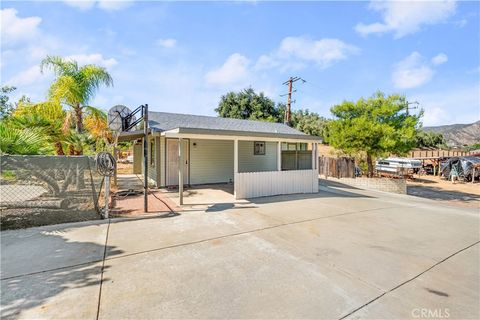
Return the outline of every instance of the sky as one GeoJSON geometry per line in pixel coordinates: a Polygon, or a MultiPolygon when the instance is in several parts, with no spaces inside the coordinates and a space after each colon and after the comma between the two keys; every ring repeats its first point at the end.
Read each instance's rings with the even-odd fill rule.
{"type": "Polygon", "coordinates": [[[107,110],[118,103],[133,109],[146,102],[153,111],[214,115],[222,94],[250,87],[278,102],[286,102],[287,87],[283,83],[294,75],[303,78],[306,82],[296,81],[292,109],[308,109],[328,118],[332,106],[341,102],[370,96],[376,91],[404,94],[410,102],[418,101],[425,112],[423,122],[425,126],[473,122],[480,119],[480,3],[448,1],[408,2],[273,2],[251,1],[216,2],[92,1],[1,1],[1,84],[18,87],[11,99],[27,95],[34,101],[45,101],[53,75],[49,72],[40,73],[39,64],[46,55],[59,55],[83,64],[94,63],[105,67],[113,77],[114,87],[102,87],[89,104],[107,110]]]}

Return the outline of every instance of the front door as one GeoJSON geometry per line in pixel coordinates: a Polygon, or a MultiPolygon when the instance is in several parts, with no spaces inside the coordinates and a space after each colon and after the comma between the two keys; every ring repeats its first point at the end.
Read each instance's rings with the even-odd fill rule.
{"type": "MultiPolygon", "coordinates": [[[[167,145],[166,178],[166,186],[178,186],[179,170],[179,153],[178,147],[179,139],[167,139],[167,145]]],[[[183,171],[184,184],[189,184],[189,140],[185,139],[183,141],[183,147],[184,173],[183,171]]]]}

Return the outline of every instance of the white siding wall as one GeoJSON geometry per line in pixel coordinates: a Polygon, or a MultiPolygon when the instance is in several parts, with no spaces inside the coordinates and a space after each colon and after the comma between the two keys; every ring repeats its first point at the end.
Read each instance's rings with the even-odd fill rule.
{"type": "MultiPolygon", "coordinates": [[[[156,141],[157,138],[150,136],[149,135],[148,140],[147,148],[148,147],[147,153],[148,161],[148,169],[149,185],[159,187],[158,178],[158,174],[157,170],[158,164],[158,155],[159,157],[158,148],[159,144],[156,141]],[[152,140],[154,143],[154,153],[155,151],[154,157],[156,158],[152,164],[151,159],[151,144],[152,140]]],[[[142,144],[133,150],[138,151],[134,155],[134,160],[140,158],[141,173],[144,174],[143,145],[143,138],[142,140],[142,144]]]]}
{"type": "Polygon", "coordinates": [[[235,176],[235,199],[241,199],[284,194],[305,193],[318,193],[318,173],[316,169],[312,170],[273,171],[265,172],[255,172],[237,173],[235,176]]]}
{"type": "Polygon", "coordinates": [[[272,171],[277,170],[277,142],[266,142],[266,150],[265,155],[254,155],[254,141],[239,141],[239,172],[249,172],[272,171]]]}
{"type": "Polygon", "coordinates": [[[233,181],[233,141],[225,140],[208,140],[190,139],[190,184],[198,184],[228,182],[233,181]]]}

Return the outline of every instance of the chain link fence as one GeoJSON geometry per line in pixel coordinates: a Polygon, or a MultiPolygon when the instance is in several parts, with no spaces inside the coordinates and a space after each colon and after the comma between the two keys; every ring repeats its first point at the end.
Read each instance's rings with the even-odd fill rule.
{"type": "Polygon", "coordinates": [[[94,158],[86,156],[7,156],[1,156],[0,167],[0,212],[2,230],[79,221],[101,219],[100,209],[104,204],[104,197],[100,194],[103,181],[103,177],[96,172],[94,158]]]}

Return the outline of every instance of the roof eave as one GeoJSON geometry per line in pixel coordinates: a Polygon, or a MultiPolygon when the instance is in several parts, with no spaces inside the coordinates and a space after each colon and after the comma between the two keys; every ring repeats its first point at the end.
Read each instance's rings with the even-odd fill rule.
{"type": "Polygon", "coordinates": [[[229,130],[213,129],[187,128],[176,128],[176,129],[165,131],[162,134],[166,136],[179,135],[204,135],[223,136],[232,138],[237,137],[249,137],[262,138],[283,139],[292,140],[307,141],[320,143],[323,141],[320,137],[303,134],[295,134],[275,133],[271,133],[248,131],[229,130]]]}

